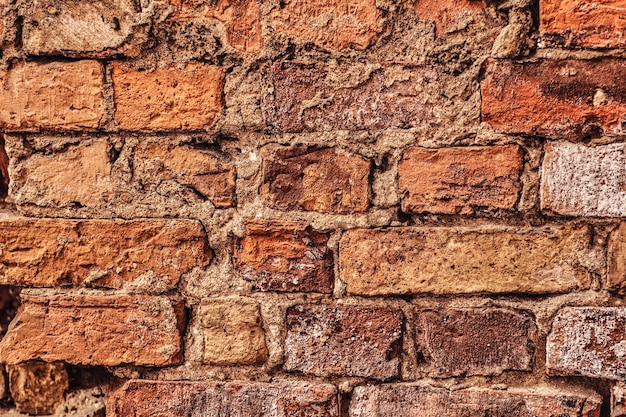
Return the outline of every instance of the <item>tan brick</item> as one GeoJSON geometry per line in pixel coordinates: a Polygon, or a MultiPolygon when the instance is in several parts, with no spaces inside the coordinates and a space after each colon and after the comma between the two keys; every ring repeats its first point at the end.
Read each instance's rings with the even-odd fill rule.
{"type": "Polygon", "coordinates": [[[387,308],[320,305],[298,305],[287,309],[287,333],[285,343],[285,355],[284,370],[319,376],[344,376],[367,377],[380,380],[387,380],[399,375],[400,354],[402,343],[402,333],[404,317],[401,311],[387,308]]]}
{"type": "Polygon", "coordinates": [[[0,128],[16,131],[45,129],[58,130],[78,130],[98,128],[105,115],[104,92],[104,74],[102,65],[96,61],[76,61],[69,62],[36,63],[32,62],[17,64],[7,72],[0,72],[0,82],[3,87],[0,91],[0,106],[3,110],[0,114],[0,128]]]}
{"type": "Polygon", "coordinates": [[[350,47],[357,49],[364,49],[374,43],[384,28],[384,23],[381,10],[377,8],[375,0],[342,0],[338,1],[322,0],[292,0],[283,3],[270,14],[269,25],[275,32],[292,37],[303,43],[312,42],[329,49],[340,50],[350,47]]]}
{"type": "Polygon", "coordinates": [[[106,140],[98,139],[81,143],[63,152],[47,154],[35,154],[19,164],[12,196],[17,204],[60,207],[95,207],[105,204],[113,199],[115,190],[111,176],[111,146],[106,140]]]}
{"type": "Polygon", "coordinates": [[[118,390],[111,393],[107,400],[107,417],[131,417],[204,415],[209,412],[216,417],[247,417],[251,416],[266,417],[274,416],[295,417],[301,416],[312,417],[339,417],[336,387],[329,384],[314,384],[303,382],[265,383],[225,382],[227,383],[176,381],[153,381],[131,380],[118,390]]]}
{"type": "Polygon", "coordinates": [[[580,0],[543,0],[539,2],[540,8],[540,29],[544,42],[560,46],[591,48],[609,48],[626,46],[626,0],[602,0],[598,1],[580,0]]]}
{"type": "Polygon", "coordinates": [[[582,393],[573,393],[542,387],[525,390],[510,388],[506,390],[497,390],[474,388],[451,391],[446,389],[414,384],[386,384],[375,386],[360,386],[355,388],[349,411],[349,417],[407,417],[411,416],[430,417],[472,417],[495,416],[522,417],[528,416],[543,417],[563,416],[578,417],[599,417],[602,400],[601,396],[594,392],[582,393]]]}
{"type": "Polygon", "coordinates": [[[285,223],[256,221],[247,223],[245,237],[236,240],[233,257],[235,269],[247,280],[252,282],[256,289],[264,291],[308,292],[331,293],[334,285],[333,264],[333,254],[327,245],[329,234],[316,232],[302,223],[285,223]]]}
{"type": "Polygon", "coordinates": [[[531,371],[532,367],[537,329],[533,317],[525,312],[499,308],[466,308],[462,309],[426,310],[418,311],[415,320],[416,334],[416,343],[419,354],[426,360],[425,369],[429,376],[438,377],[485,375],[497,375],[507,370],[531,371]]]}
{"type": "Polygon", "coordinates": [[[39,219],[11,218],[0,219],[0,284],[27,286],[87,285],[96,287],[123,288],[134,291],[163,292],[174,288],[182,275],[195,267],[205,267],[212,258],[204,229],[199,222],[191,220],[136,220],[130,221],[39,219]]]}
{"type": "Polygon", "coordinates": [[[215,1],[201,0],[168,0],[172,5],[176,6],[177,10],[174,14],[172,18],[213,18],[222,22],[225,26],[228,43],[235,49],[247,52],[257,52],[261,50],[262,46],[262,35],[259,0],[219,0],[215,1]]]}
{"type": "Polygon", "coordinates": [[[42,296],[22,294],[22,304],[6,335],[0,343],[0,362],[11,365],[30,360],[38,359],[49,362],[61,361],[73,364],[114,366],[124,364],[143,366],[162,366],[180,363],[182,359],[181,335],[184,327],[184,304],[164,297],[113,295],[68,295],[42,296]]]}
{"type": "Polygon", "coordinates": [[[534,62],[515,62],[503,60],[489,60],[486,66],[485,77],[481,84],[482,98],[482,120],[488,123],[501,133],[519,133],[552,137],[598,135],[613,135],[622,134],[626,123],[626,91],[622,80],[626,77],[626,61],[609,58],[597,60],[542,60],[534,62]]]}
{"type": "Polygon", "coordinates": [[[341,78],[346,72],[363,70],[350,67],[331,68],[287,62],[271,64],[263,68],[264,81],[268,94],[261,100],[261,108],[268,126],[272,131],[293,133],[313,131],[358,130],[416,127],[435,120],[425,87],[429,83],[441,82],[434,70],[421,67],[405,67],[391,65],[362,76],[362,80],[356,83],[331,81],[335,78],[341,78]]]}
{"type": "Polygon", "coordinates": [[[471,0],[417,0],[414,4],[415,10],[419,18],[433,20],[435,23],[437,36],[441,36],[454,31],[460,26],[469,24],[474,20],[474,16],[482,12],[485,8],[485,4],[483,1],[471,0]]]}
{"type": "Polygon", "coordinates": [[[165,130],[184,129],[189,130],[206,128],[212,125],[223,106],[222,97],[224,74],[222,69],[212,65],[192,63],[188,64],[182,69],[171,67],[155,70],[151,72],[134,70],[119,62],[114,62],[112,75],[114,88],[114,98],[116,106],[115,119],[122,130],[165,130]]]}
{"type": "Polygon", "coordinates": [[[253,299],[244,297],[234,296],[232,297],[203,299],[200,308],[200,315],[203,328],[204,340],[204,362],[216,365],[247,365],[260,364],[266,361],[268,355],[258,302],[253,299]]]}
{"type": "Polygon", "coordinates": [[[23,25],[23,47],[29,55],[59,55],[104,57],[121,54],[133,56],[138,55],[141,47],[148,39],[149,21],[136,10],[134,0],[101,0],[97,1],[67,0],[60,2],[56,0],[39,0],[30,3],[23,25]]]}
{"type": "Polygon", "coordinates": [[[199,150],[187,147],[173,147],[152,143],[139,145],[135,150],[135,158],[140,159],[137,165],[149,161],[162,164],[162,169],[157,176],[152,175],[142,178],[143,181],[156,180],[160,181],[173,179],[179,183],[193,188],[217,207],[222,208],[232,207],[235,203],[236,197],[236,171],[233,165],[222,156],[215,152],[199,150]]]}
{"type": "Polygon", "coordinates": [[[65,392],[69,386],[69,379],[64,363],[54,363],[36,362],[34,361],[8,366],[9,382],[9,386],[12,398],[15,403],[17,411],[24,413],[39,415],[44,414],[53,414],[59,404],[63,402],[65,392]]]}
{"type": "Polygon", "coordinates": [[[270,207],[280,209],[300,209],[317,212],[346,214],[368,211],[370,187],[369,181],[371,162],[358,155],[344,155],[331,148],[298,147],[288,148],[271,146],[263,149],[261,153],[263,160],[263,182],[260,191],[265,201],[270,207]]]}
{"type": "Polygon", "coordinates": [[[623,359],[626,355],[626,308],[620,307],[568,307],[560,310],[553,321],[551,330],[546,341],[546,367],[549,374],[554,375],[579,375],[599,378],[623,380],[626,376],[626,363],[623,359]]]}
{"type": "Polygon", "coordinates": [[[608,245],[607,264],[607,271],[608,269],[606,288],[610,290],[616,290],[620,292],[620,294],[626,292],[626,223],[620,223],[619,227],[610,234],[608,245]]]}
{"type": "Polygon", "coordinates": [[[544,146],[544,156],[542,168],[541,197],[541,209],[562,215],[581,216],[618,217],[626,215],[626,193],[623,179],[626,174],[626,145],[621,143],[592,147],[566,142],[547,142],[544,146]]]}
{"type": "Polygon", "coordinates": [[[622,417],[626,416],[626,386],[623,382],[619,382],[611,389],[611,417],[622,417]]]}
{"type": "Polygon", "coordinates": [[[518,146],[509,145],[505,146],[447,148],[433,150],[422,148],[409,148],[404,154],[398,169],[399,188],[402,195],[402,210],[406,212],[419,213],[425,212],[445,214],[472,214],[475,210],[514,209],[521,189],[520,175],[523,165],[523,154],[518,146]]]}
{"type": "Polygon", "coordinates": [[[347,290],[349,294],[376,295],[423,293],[446,294],[469,293],[557,293],[589,288],[592,272],[601,269],[602,260],[590,245],[591,231],[587,226],[554,226],[531,229],[517,229],[495,226],[482,229],[460,228],[396,228],[383,230],[355,229],[345,232],[340,242],[340,277],[347,285],[347,290]]]}

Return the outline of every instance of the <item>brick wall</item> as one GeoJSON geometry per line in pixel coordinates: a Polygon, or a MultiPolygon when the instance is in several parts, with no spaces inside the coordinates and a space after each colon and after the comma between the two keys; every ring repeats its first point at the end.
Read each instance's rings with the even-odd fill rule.
{"type": "Polygon", "coordinates": [[[0,179],[0,413],[70,416],[303,416],[350,417],[459,416],[626,417],[626,233],[626,69],[626,1],[622,0],[334,0],[5,0],[0,3],[0,179]]]}

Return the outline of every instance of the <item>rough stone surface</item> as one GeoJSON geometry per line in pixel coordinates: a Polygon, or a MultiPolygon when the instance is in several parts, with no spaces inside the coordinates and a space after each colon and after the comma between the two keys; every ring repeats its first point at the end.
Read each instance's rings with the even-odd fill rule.
{"type": "Polygon", "coordinates": [[[445,416],[450,417],[470,417],[495,416],[526,417],[530,416],[541,417],[563,416],[578,417],[599,417],[602,399],[600,395],[591,392],[585,394],[571,393],[538,387],[532,390],[509,389],[504,391],[478,388],[451,391],[441,388],[408,384],[384,384],[386,385],[356,387],[354,393],[349,412],[349,417],[410,417],[414,416],[433,417],[445,416]]]}
{"type": "Polygon", "coordinates": [[[198,221],[157,219],[126,221],[94,220],[32,219],[15,217],[0,219],[0,283],[13,285],[46,287],[58,285],[80,285],[111,288],[122,288],[133,291],[152,292],[165,292],[175,287],[182,275],[196,267],[205,267],[212,258],[204,229],[198,221]]]}
{"type": "Polygon", "coordinates": [[[347,290],[349,294],[376,295],[423,293],[446,294],[473,293],[558,293],[589,288],[592,271],[604,264],[602,259],[593,259],[597,256],[590,245],[590,228],[586,226],[553,226],[533,229],[517,229],[498,227],[479,229],[455,228],[397,228],[384,230],[368,229],[353,229],[345,232],[340,243],[340,277],[347,285],[347,290]]]}
{"type": "Polygon", "coordinates": [[[520,176],[523,165],[523,157],[520,147],[512,145],[488,147],[465,147],[431,150],[423,148],[411,148],[404,152],[403,158],[399,165],[398,172],[399,189],[402,194],[402,211],[417,213],[425,212],[447,214],[472,214],[477,210],[514,209],[521,190],[520,176]]]}
{"type": "Polygon", "coordinates": [[[107,57],[115,54],[138,55],[141,47],[148,39],[148,30],[150,26],[149,15],[143,15],[136,10],[136,2],[132,0],[103,0],[86,2],[79,0],[37,0],[29,3],[23,28],[24,48],[30,55],[57,55],[107,57]]]}
{"type": "Polygon", "coordinates": [[[333,1],[329,0],[292,0],[283,3],[270,14],[269,25],[275,32],[292,37],[303,43],[310,42],[331,50],[340,50],[350,47],[363,50],[372,44],[383,30],[384,24],[381,11],[377,7],[375,0],[356,1],[352,0],[333,1]]]}
{"type": "Polygon", "coordinates": [[[622,294],[626,289],[626,223],[621,223],[618,228],[611,233],[608,244],[607,265],[607,279],[606,288],[612,290],[617,290],[622,294]]]}
{"type": "Polygon", "coordinates": [[[175,382],[131,380],[120,389],[110,394],[107,403],[107,416],[116,417],[146,417],[158,415],[167,416],[190,416],[211,415],[217,417],[246,417],[251,416],[268,417],[272,416],[297,417],[339,417],[336,387],[328,384],[292,383],[247,383],[175,382]]]}
{"type": "Polygon", "coordinates": [[[17,64],[7,72],[0,72],[0,83],[3,87],[0,92],[0,128],[14,131],[47,129],[56,130],[78,130],[98,128],[105,114],[104,93],[104,73],[102,65],[96,61],[82,60],[84,61],[40,63],[32,62],[17,64]]]}
{"type": "Polygon", "coordinates": [[[544,42],[561,46],[591,48],[609,48],[626,46],[626,0],[604,0],[600,1],[578,0],[544,0],[539,3],[540,9],[540,28],[544,42]]]}
{"type": "Polygon", "coordinates": [[[304,224],[300,223],[290,223],[264,222],[258,221],[247,223],[245,236],[236,240],[233,257],[234,267],[246,280],[251,281],[256,289],[263,291],[302,292],[311,292],[332,293],[334,281],[333,266],[333,254],[327,245],[329,234],[316,232],[304,224]]]}
{"type": "Polygon", "coordinates": [[[355,155],[344,155],[333,149],[320,149],[304,147],[286,148],[271,146],[262,150],[263,166],[263,181],[260,192],[268,206],[279,209],[300,209],[310,211],[345,214],[363,212],[368,209],[370,188],[369,182],[371,163],[362,157],[355,155]]]}
{"type": "Polygon", "coordinates": [[[9,380],[10,389],[12,397],[18,411],[26,413],[38,415],[45,414],[52,414],[58,405],[63,402],[65,392],[69,386],[68,374],[63,363],[56,363],[34,362],[35,361],[8,366],[9,380]]]}
{"type": "Polygon", "coordinates": [[[138,160],[138,165],[150,164],[152,168],[155,164],[159,166],[158,174],[144,176],[141,170],[137,173],[147,182],[151,180],[160,181],[174,180],[183,185],[193,188],[217,207],[222,208],[232,207],[236,200],[236,173],[234,167],[222,156],[212,151],[207,151],[185,147],[171,147],[153,143],[139,145],[135,150],[135,156],[138,160]]]}
{"type": "Polygon", "coordinates": [[[423,19],[434,20],[436,27],[436,35],[440,36],[461,30],[468,26],[478,17],[477,15],[483,14],[486,6],[483,1],[469,0],[434,0],[417,0],[414,4],[415,10],[419,18],[423,19]]]}
{"type": "Polygon", "coordinates": [[[222,22],[225,26],[228,42],[232,47],[238,50],[248,52],[257,52],[261,50],[262,46],[262,35],[259,0],[219,0],[215,1],[199,0],[167,0],[173,5],[177,7],[177,11],[173,17],[182,19],[195,18],[213,18],[222,22]]]}
{"type": "Polygon", "coordinates": [[[269,129],[273,132],[296,132],[398,128],[408,128],[432,121],[434,117],[423,90],[424,84],[438,82],[436,71],[423,68],[393,66],[377,69],[371,68],[356,80],[333,80],[340,76],[327,67],[286,62],[266,66],[263,70],[267,93],[260,104],[269,129]]]}
{"type": "Polygon", "coordinates": [[[619,382],[612,388],[611,393],[611,417],[622,417],[626,416],[626,386],[623,382],[619,382]]]}
{"type": "Polygon", "coordinates": [[[222,94],[224,79],[223,69],[207,64],[190,63],[183,68],[171,67],[155,70],[151,72],[134,70],[119,62],[114,62],[112,75],[116,107],[115,119],[122,130],[169,130],[178,129],[191,130],[209,128],[222,109],[222,94]]]}
{"type": "Polygon", "coordinates": [[[287,371],[295,371],[318,376],[354,376],[367,377],[379,380],[387,380],[398,376],[404,316],[401,311],[387,308],[319,305],[298,305],[287,309],[287,334],[285,342],[285,360],[283,368],[287,371]]]}
{"type": "Polygon", "coordinates": [[[235,296],[231,297],[203,299],[200,308],[200,314],[204,336],[204,362],[217,365],[251,365],[264,363],[267,358],[268,352],[258,304],[254,299],[244,297],[235,296]]]}
{"type": "Polygon", "coordinates": [[[508,370],[531,371],[532,367],[537,329],[532,316],[525,312],[499,308],[479,308],[471,309],[424,310],[418,312],[416,318],[416,343],[419,354],[426,360],[426,371],[430,376],[441,377],[483,375],[496,375],[508,370]]]}
{"type": "Polygon", "coordinates": [[[0,400],[5,400],[10,397],[8,396],[10,395],[8,383],[8,376],[4,366],[0,366],[0,400]]]}
{"type": "Polygon", "coordinates": [[[626,174],[626,144],[618,143],[593,147],[566,142],[547,142],[544,146],[544,156],[542,168],[541,199],[541,208],[561,215],[582,216],[617,217],[626,216],[626,184],[623,179],[626,174]]]}
{"type": "Polygon", "coordinates": [[[607,58],[593,61],[577,60],[542,60],[522,63],[503,60],[489,60],[486,66],[485,77],[481,84],[482,98],[482,120],[488,123],[500,132],[560,137],[566,136],[577,137],[623,134],[626,117],[626,91],[623,80],[626,75],[626,61],[607,58]]]}
{"type": "Polygon", "coordinates": [[[556,375],[579,375],[602,378],[623,380],[626,376],[626,363],[624,359],[626,355],[626,309],[617,307],[568,307],[560,310],[553,322],[546,344],[546,366],[549,374],[556,375]]]}
{"type": "Polygon", "coordinates": [[[165,297],[114,295],[83,295],[75,294],[42,296],[34,295],[22,295],[22,304],[6,335],[0,343],[0,362],[12,365],[29,360],[62,361],[73,364],[114,366],[122,364],[153,366],[162,366],[180,363],[182,359],[182,333],[184,325],[184,304],[165,297]]]}

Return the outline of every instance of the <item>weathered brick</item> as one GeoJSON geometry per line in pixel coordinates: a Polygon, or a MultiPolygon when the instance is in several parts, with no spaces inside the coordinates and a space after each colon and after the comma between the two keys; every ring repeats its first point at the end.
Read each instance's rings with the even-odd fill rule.
{"type": "Polygon", "coordinates": [[[235,269],[247,280],[252,282],[256,288],[263,291],[312,292],[331,293],[334,285],[333,264],[333,254],[327,245],[329,235],[325,233],[320,233],[301,223],[285,223],[256,221],[247,223],[245,236],[236,240],[233,257],[235,269]]]}
{"type": "Polygon", "coordinates": [[[203,299],[200,308],[200,314],[204,337],[204,363],[220,365],[234,365],[261,364],[267,359],[268,353],[265,341],[265,336],[261,321],[261,317],[258,304],[254,299],[236,296],[231,297],[203,299]]]}
{"type": "Polygon", "coordinates": [[[610,290],[616,290],[623,294],[626,289],[626,223],[621,223],[618,228],[611,233],[608,242],[607,267],[607,279],[606,288],[610,290]]]}
{"type": "Polygon", "coordinates": [[[626,144],[619,143],[593,147],[566,142],[547,142],[544,146],[544,156],[542,168],[541,199],[541,208],[562,215],[582,216],[617,217],[626,215],[626,195],[624,182],[622,178],[626,175],[626,144]]]}
{"type": "Polygon", "coordinates": [[[123,288],[134,291],[163,292],[174,288],[182,275],[195,267],[205,267],[211,259],[206,233],[199,221],[187,220],[138,220],[128,221],[92,220],[30,219],[17,217],[0,219],[0,284],[27,286],[84,285],[96,287],[123,288]]]}
{"type": "Polygon", "coordinates": [[[624,359],[626,355],[626,309],[618,307],[568,307],[560,310],[553,322],[546,344],[546,365],[549,375],[578,375],[611,379],[624,379],[626,375],[626,363],[624,359]]]}
{"type": "Polygon", "coordinates": [[[567,292],[579,288],[589,288],[593,268],[601,268],[601,259],[596,259],[590,243],[591,231],[589,227],[555,226],[531,229],[519,229],[494,226],[482,229],[460,228],[397,228],[384,230],[356,229],[346,231],[340,242],[340,277],[347,285],[347,290],[349,294],[376,295],[422,293],[446,294],[469,293],[556,293],[567,292]]]}
{"type": "Polygon", "coordinates": [[[98,139],[91,141],[85,141],[63,152],[34,154],[29,158],[16,165],[14,186],[12,196],[18,205],[52,206],[56,208],[69,207],[95,207],[106,203],[112,200],[115,194],[115,190],[111,176],[111,145],[105,140],[98,139]]]}
{"type": "Polygon", "coordinates": [[[406,128],[421,125],[434,119],[427,96],[422,87],[427,84],[437,82],[437,74],[431,69],[412,67],[391,66],[379,69],[364,77],[359,83],[334,85],[326,79],[339,72],[346,72],[349,68],[337,68],[332,71],[327,67],[285,62],[264,66],[264,80],[268,94],[261,100],[261,107],[269,128],[276,132],[288,132],[379,129],[394,128],[406,128]]]}
{"type": "Polygon", "coordinates": [[[285,343],[285,355],[284,370],[289,371],[296,371],[318,376],[352,376],[367,377],[380,380],[387,380],[398,376],[404,316],[401,311],[387,308],[319,305],[298,305],[287,309],[287,333],[285,343]]]}
{"type": "Polygon", "coordinates": [[[17,411],[36,415],[47,414],[53,414],[56,408],[64,399],[64,395],[69,386],[69,379],[64,363],[54,363],[36,362],[34,361],[8,366],[9,380],[9,386],[12,398],[15,403],[17,411]]]}
{"type": "Polygon", "coordinates": [[[181,336],[184,325],[184,304],[165,297],[117,295],[84,295],[80,294],[44,296],[22,294],[22,304],[6,335],[0,343],[0,363],[14,364],[37,359],[49,362],[61,361],[73,364],[114,366],[122,364],[153,366],[162,366],[180,363],[182,359],[182,347],[181,336]]]}
{"type": "Polygon", "coordinates": [[[29,55],[58,55],[103,57],[120,54],[134,56],[139,54],[141,46],[148,40],[149,21],[141,13],[136,11],[136,3],[132,0],[100,0],[96,1],[66,0],[62,2],[55,0],[41,0],[30,3],[23,24],[23,47],[29,55]]]}
{"type": "Polygon", "coordinates": [[[485,8],[485,3],[481,1],[471,0],[416,0],[414,6],[415,10],[419,18],[434,20],[435,24],[437,37],[457,30],[460,27],[465,27],[474,20],[474,16],[482,12],[485,8]]]}
{"type": "Polygon", "coordinates": [[[275,32],[292,37],[304,43],[311,42],[332,50],[342,50],[349,47],[357,49],[364,49],[374,43],[384,28],[384,23],[381,10],[377,8],[375,0],[342,0],[338,1],[322,0],[292,0],[283,3],[270,14],[269,25],[275,32]]]}
{"type": "Polygon", "coordinates": [[[531,315],[524,312],[500,308],[467,308],[463,309],[429,310],[418,311],[415,321],[417,350],[426,362],[426,371],[430,376],[441,377],[483,375],[496,375],[508,370],[516,370],[527,371],[532,370],[536,333],[536,326],[531,315]]]}
{"type": "Polygon", "coordinates": [[[167,0],[173,5],[177,7],[176,13],[174,13],[173,18],[213,18],[222,22],[225,26],[228,43],[235,49],[248,52],[257,52],[261,50],[262,46],[262,34],[260,14],[259,0],[219,0],[215,1],[199,0],[167,0]]]}
{"type": "Polygon", "coordinates": [[[261,153],[263,160],[263,183],[259,189],[269,207],[280,209],[300,209],[320,212],[345,214],[363,212],[369,208],[370,178],[371,162],[358,155],[345,155],[334,149],[326,148],[321,149],[307,146],[289,148],[270,146],[263,149],[261,153]]]}
{"type": "Polygon", "coordinates": [[[355,388],[349,411],[349,417],[407,417],[411,416],[432,417],[446,416],[451,417],[472,417],[495,416],[522,417],[530,416],[541,417],[563,416],[578,417],[599,417],[602,397],[594,392],[584,393],[572,393],[541,387],[531,390],[510,389],[506,390],[497,390],[474,388],[451,391],[446,389],[414,384],[385,384],[377,386],[360,386],[355,388]]]}
{"type": "Polygon", "coordinates": [[[615,135],[623,133],[626,122],[626,91],[623,80],[626,76],[626,61],[614,59],[602,59],[594,61],[574,60],[542,60],[534,62],[514,62],[502,60],[489,60],[486,66],[485,77],[481,84],[482,98],[482,120],[488,123],[501,133],[519,133],[552,137],[573,136],[577,137],[593,134],[615,135]]]}
{"type": "Polygon", "coordinates": [[[212,65],[191,63],[182,68],[171,67],[155,70],[151,72],[135,70],[119,62],[114,62],[112,75],[116,108],[115,119],[122,130],[145,130],[202,129],[211,126],[222,108],[222,94],[224,79],[223,69],[212,65]]]}
{"type": "Polygon", "coordinates": [[[96,61],[77,61],[70,62],[35,63],[31,62],[18,64],[6,72],[0,72],[0,82],[4,88],[0,89],[0,127],[9,130],[36,130],[40,129],[63,130],[78,130],[98,128],[105,114],[104,93],[104,73],[102,65],[96,61]]]}
{"type": "Polygon", "coordinates": [[[561,46],[591,48],[609,48],[626,46],[626,0],[603,0],[599,1],[579,0],[543,0],[539,2],[540,8],[540,29],[544,42],[561,46]]]}
{"type": "Polygon", "coordinates": [[[611,417],[622,417],[626,416],[626,386],[623,382],[619,382],[612,388],[611,393],[611,417]]]}
{"type": "Polygon", "coordinates": [[[477,209],[487,210],[500,209],[514,209],[521,189],[520,176],[523,164],[523,154],[518,146],[509,145],[505,146],[448,148],[432,150],[423,148],[411,148],[405,151],[398,169],[399,188],[402,195],[402,211],[417,213],[426,212],[448,214],[471,214],[477,209]]]}
{"type": "MultiPolygon", "coordinates": [[[[236,172],[234,166],[223,157],[215,152],[196,149],[181,146],[174,147],[153,143],[144,143],[137,147],[134,154],[137,161],[136,165],[151,164],[160,164],[161,168],[156,176],[152,173],[141,177],[143,181],[148,182],[152,180],[159,181],[172,180],[192,188],[206,198],[217,207],[222,208],[232,207],[235,203],[236,197],[236,172]]],[[[142,172],[137,173],[141,176],[142,172]]]]}
{"type": "Polygon", "coordinates": [[[339,417],[336,387],[330,384],[292,383],[237,383],[233,382],[223,383],[203,382],[153,381],[131,380],[120,389],[111,393],[107,400],[107,416],[119,417],[181,416],[211,415],[217,417],[246,417],[250,416],[267,417],[273,416],[296,417],[300,416],[315,417],[339,417]]]}

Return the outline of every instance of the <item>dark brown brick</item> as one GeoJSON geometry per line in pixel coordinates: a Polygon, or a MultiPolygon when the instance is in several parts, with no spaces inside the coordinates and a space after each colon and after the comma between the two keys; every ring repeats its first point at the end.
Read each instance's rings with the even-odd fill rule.
{"type": "Polygon", "coordinates": [[[68,374],[63,363],[49,363],[34,361],[22,363],[8,366],[9,386],[12,398],[15,403],[17,410],[23,413],[39,415],[46,414],[53,414],[58,406],[64,399],[64,395],[69,386],[68,374]]]}
{"type": "Polygon", "coordinates": [[[237,271],[247,280],[252,282],[256,289],[264,291],[308,292],[331,293],[334,285],[333,266],[333,252],[326,246],[329,234],[316,232],[306,225],[299,223],[283,223],[258,221],[247,223],[245,236],[236,241],[234,252],[234,265],[237,271]]]}
{"type": "Polygon", "coordinates": [[[418,312],[415,320],[417,349],[426,362],[426,371],[430,376],[439,377],[482,375],[496,375],[508,370],[517,370],[528,371],[532,369],[536,332],[536,326],[532,317],[529,313],[499,308],[478,308],[472,309],[425,310],[418,312]]]}
{"type": "Polygon", "coordinates": [[[339,417],[336,387],[328,384],[292,383],[223,383],[203,382],[153,381],[131,380],[120,389],[110,394],[107,400],[107,416],[114,417],[191,416],[209,415],[217,417],[248,417],[252,416],[265,417],[339,417]]]}
{"type": "Polygon", "coordinates": [[[387,308],[372,308],[348,306],[313,305],[299,305],[287,309],[287,334],[285,344],[285,358],[284,369],[288,371],[297,371],[318,376],[357,376],[385,380],[398,376],[404,316],[401,311],[387,308]]]}

